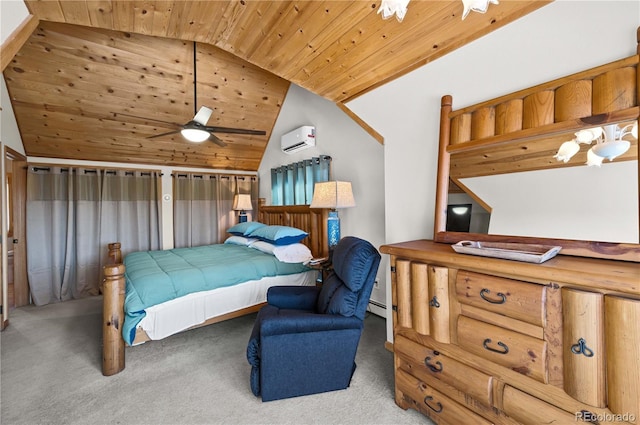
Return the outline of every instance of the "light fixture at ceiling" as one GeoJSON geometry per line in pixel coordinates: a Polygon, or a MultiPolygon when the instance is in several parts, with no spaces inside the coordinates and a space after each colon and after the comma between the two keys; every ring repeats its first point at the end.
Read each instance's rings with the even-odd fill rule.
{"type": "Polygon", "coordinates": [[[631,145],[631,141],[623,139],[628,136],[631,136],[637,140],[638,136],[638,122],[621,127],[616,124],[610,124],[603,127],[597,127],[581,130],[575,133],[575,138],[562,144],[554,157],[559,161],[568,162],[580,149],[580,144],[592,144],[595,140],[596,144],[591,147],[587,153],[587,160],[586,164],[590,166],[600,166],[605,158],[611,161],[628,151],[631,145]]]}
{"type": "Polygon", "coordinates": [[[186,139],[191,142],[200,143],[205,141],[210,138],[210,133],[204,130],[191,128],[185,128],[180,131],[181,135],[186,139]]]}
{"type": "MultiPolygon", "coordinates": [[[[395,13],[396,19],[401,23],[407,11],[409,0],[381,0],[381,3],[377,13],[382,15],[382,19],[390,19],[395,13]]],[[[481,13],[485,13],[488,9],[489,4],[499,4],[499,0],[462,0],[463,6],[462,20],[466,18],[470,11],[473,11],[481,13]]]]}
{"type": "Polygon", "coordinates": [[[390,18],[395,14],[398,22],[402,22],[407,10],[407,6],[410,0],[382,0],[379,8],[377,13],[382,14],[382,18],[386,20],[390,18]]]}
{"type": "Polygon", "coordinates": [[[490,3],[495,4],[499,4],[499,0],[462,0],[463,4],[463,10],[462,19],[466,18],[470,11],[481,13],[485,13],[488,9],[490,3]]]}

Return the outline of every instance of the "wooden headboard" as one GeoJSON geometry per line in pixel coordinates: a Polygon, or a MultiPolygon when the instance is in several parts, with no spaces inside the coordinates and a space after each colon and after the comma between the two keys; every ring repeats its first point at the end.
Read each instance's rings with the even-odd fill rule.
{"type": "Polygon", "coordinates": [[[312,209],[307,205],[281,206],[271,206],[265,205],[265,199],[260,197],[257,219],[257,221],[270,225],[284,225],[299,228],[310,235],[301,242],[310,248],[312,255],[316,258],[328,256],[327,223],[329,209],[312,209]]]}

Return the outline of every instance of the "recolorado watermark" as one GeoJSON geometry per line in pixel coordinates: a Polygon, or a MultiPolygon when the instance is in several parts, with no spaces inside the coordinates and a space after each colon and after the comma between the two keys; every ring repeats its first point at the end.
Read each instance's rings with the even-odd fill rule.
{"type": "Polygon", "coordinates": [[[575,420],[585,422],[591,423],[610,422],[630,422],[632,423],[636,421],[636,415],[629,413],[616,414],[612,413],[598,413],[598,414],[587,411],[580,411],[575,413],[575,420]]]}

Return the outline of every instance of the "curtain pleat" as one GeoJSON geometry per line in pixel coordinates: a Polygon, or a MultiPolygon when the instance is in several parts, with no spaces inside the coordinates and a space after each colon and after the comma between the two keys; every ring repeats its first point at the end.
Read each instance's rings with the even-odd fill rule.
{"type": "MultiPolygon", "coordinates": [[[[233,209],[233,203],[234,195],[238,193],[251,194],[253,208],[257,208],[259,186],[257,178],[253,176],[187,173],[174,174],[174,244],[176,248],[222,243],[228,235],[225,231],[236,222],[236,213],[233,209]]],[[[248,211],[249,221],[253,212],[248,211]]]]}
{"type": "Polygon", "coordinates": [[[123,253],[139,250],[152,250],[160,248],[160,202],[159,197],[160,177],[157,172],[132,172],[78,168],[44,167],[30,167],[27,177],[27,246],[28,278],[33,301],[37,305],[41,305],[99,294],[102,277],[102,268],[106,262],[106,244],[117,241],[122,243],[123,253]]]}
{"type": "Polygon", "coordinates": [[[320,182],[329,181],[330,175],[330,166],[332,158],[326,154],[321,156],[282,166],[271,169],[271,199],[272,205],[310,205],[313,197],[314,186],[316,182],[320,182]]]}

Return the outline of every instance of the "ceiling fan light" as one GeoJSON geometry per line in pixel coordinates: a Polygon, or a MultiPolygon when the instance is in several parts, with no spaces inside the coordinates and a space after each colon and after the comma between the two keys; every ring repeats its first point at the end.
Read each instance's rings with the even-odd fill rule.
{"type": "Polygon", "coordinates": [[[587,160],[586,165],[590,166],[595,166],[600,167],[604,158],[598,155],[593,152],[593,148],[592,148],[588,150],[587,155],[587,160]]]}
{"type": "Polygon", "coordinates": [[[594,128],[581,130],[575,133],[577,143],[589,144],[593,141],[599,138],[603,133],[602,127],[596,127],[594,128]]]}
{"type": "Polygon", "coordinates": [[[379,8],[377,13],[382,14],[382,18],[386,20],[393,16],[395,14],[398,21],[401,23],[406,13],[408,4],[410,0],[382,0],[379,8]]]}
{"type": "Polygon", "coordinates": [[[559,161],[566,163],[578,152],[580,148],[578,143],[574,139],[563,143],[560,147],[557,153],[554,157],[559,161]]]}
{"type": "Polygon", "coordinates": [[[630,142],[625,140],[614,140],[596,144],[592,147],[593,153],[599,156],[607,159],[612,160],[628,151],[630,147],[630,142]]]}
{"type": "Polygon", "coordinates": [[[462,17],[463,21],[466,18],[470,11],[474,11],[480,13],[486,13],[490,3],[495,4],[499,4],[499,0],[462,0],[463,6],[463,13],[462,17]]]}
{"type": "Polygon", "coordinates": [[[186,128],[188,129],[181,129],[181,133],[184,138],[191,142],[200,143],[206,141],[210,135],[207,131],[199,129],[192,129],[186,128]]]}

